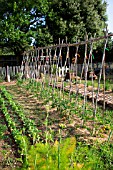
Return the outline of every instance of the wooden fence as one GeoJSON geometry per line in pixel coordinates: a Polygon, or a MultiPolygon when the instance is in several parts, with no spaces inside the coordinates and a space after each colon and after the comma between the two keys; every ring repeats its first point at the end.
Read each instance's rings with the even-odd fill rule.
{"type": "MultiPolygon", "coordinates": [[[[25,66],[21,65],[23,66],[8,66],[7,68],[5,67],[0,67],[0,77],[1,77],[5,78],[7,74],[7,70],[9,75],[11,78],[15,78],[19,73],[22,76],[27,73],[26,72],[25,66]]],[[[46,67],[43,65],[40,66],[40,68],[38,67],[37,69],[36,67],[31,65],[30,67],[29,65],[28,74],[30,78],[35,78],[39,76],[39,71],[40,69],[40,72],[47,72],[49,70],[50,66],[51,65],[47,65],[46,67]]],[[[66,66],[65,68],[64,66],[61,68],[62,67],[58,67],[58,75],[59,77],[63,76],[64,77],[67,71],[68,70],[70,69],[66,66]]],[[[113,62],[108,62],[107,64],[106,62],[106,67],[113,72],[113,62]]],[[[101,66],[101,63],[93,63],[93,69],[95,70],[99,68],[100,70],[101,66]]],[[[77,70],[79,76],[82,70],[83,64],[77,64],[77,70]]],[[[71,64],[71,68],[70,68],[74,73],[76,72],[76,68],[74,64],[71,64]]],[[[91,67],[90,63],[89,65],[89,69],[91,67]]]]}
{"type": "Polygon", "coordinates": [[[22,65],[20,66],[14,66],[0,67],[0,76],[4,77],[8,75],[10,76],[8,77],[13,77],[20,73],[21,75],[22,76],[26,74],[31,78],[37,78],[40,74],[40,72],[45,73],[51,74],[52,72],[53,67],[56,67],[57,72],[56,74],[60,77],[65,75],[67,71],[67,70],[72,71],[78,75],[82,74],[84,70],[84,73],[87,73],[88,69],[92,70],[93,69],[94,70],[98,68],[102,71],[104,63],[105,64],[106,64],[107,69],[112,70],[113,70],[113,62],[105,63],[105,51],[108,39],[109,36],[113,36],[113,34],[108,34],[107,30],[106,32],[106,35],[102,37],[92,38],[88,39],[87,35],[86,38],[86,40],[82,42],[78,42],[71,44],[59,43],[58,45],[54,45],[49,47],[44,47],[36,48],[33,50],[28,51],[24,52],[23,57],[22,65]],[[101,63],[93,63],[92,57],[93,55],[93,44],[101,40],[105,41],[104,42],[103,54],[101,63]],[[78,59],[78,53],[80,45],[85,47],[84,55],[83,59],[84,58],[83,64],[79,64],[77,63],[78,59]],[[70,47],[74,47],[75,51],[74,52],[74,64],[71,64],[70,53],[70,47]],[[65,47],[65,60],[62,56],[62,52],[65,47]],[[88,44],[90,48],[88,52],[88,44]],[[86,61],[87,59],[87,55],[88,57],[88,61],[86,61]]]}

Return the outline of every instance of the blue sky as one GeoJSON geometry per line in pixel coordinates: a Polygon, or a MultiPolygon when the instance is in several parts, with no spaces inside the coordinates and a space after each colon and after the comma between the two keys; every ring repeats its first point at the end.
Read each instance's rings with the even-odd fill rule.
{"type": "Polygon", "coordinates": [[[109,32],[112,32],[113,34],[113,0],[106,0],[108,5],[107,9],[108,21],[108,28],[109,32]]]}

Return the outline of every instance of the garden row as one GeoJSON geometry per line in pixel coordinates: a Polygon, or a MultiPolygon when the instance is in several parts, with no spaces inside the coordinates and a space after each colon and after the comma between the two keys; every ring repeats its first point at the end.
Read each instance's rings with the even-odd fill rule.
{"type": "Polygon", "coordinates": [[[48,82],[45,84],[31,80],[29,82],[23,81],[18,82],[18,85],[12,86],[13,87],[8,86],[6,91],[6,89],[1,87],[0,105],[10,131],[18,147],[18,149],[23,161],[23,167],[20,169],[42,169],[56,169],[88,169],[106,169],[113,168],[113,162],[112,164],[113,155],[112,153],[113,147],[111,143],[111,137],[109,132],[112,132],[112,112],[106,110],[105,117],[106,118],[102,118],[101,109],[99,109],[97,116],[98,120],[99,121],[95,122],[96,130],[100,133],[96,133],[94,138],[96,139],[101,136],[105,133],[107,134],[107,141],[101,144],[97,142],[87,143],[82,142],[81,137],[85,139],[84,133],[86,132],[85,129],[89,132],[87,138],[92,137],[92,126],[87,126],[93,121],[90,103],[87,103],[87,109],[84,115],[82,113],[83,107],[82,109],[83,100],[80,95],[76,100],[75,94],[71,95],[71,103],[69,98],[69,94],[61,91],[62,90],[51,88],[53,87],[48,86],[48,82]],[[33,108],[31,103],[34,102],[33,106],[38,106],[33,108]],[[26,112],[25,108],[29,106],[29,108],[26,112]],[[82,129],[82,134],[78,133],[82,129]],[[97,130],[101,127],[99,131],[97,130]],[[32,115],[29,114],[32,113],[32,115]]]}
{"type": "MultiPolygon", "coordinates": [[[[32,120],[25,118],[25,116],[22,110],[18,104],[14,102],[12,97],[7,91],[5,88],[1,88],[0,102],[1,110],[7,123],[8,128],[11,133],[14,140],[17,145],[19,154],[21,155],[23,166],[21,169],[49,169],[54,167],[54,169],[62,169],[66,168],[69,163],[69,165],[70,169],[82,167],[84,165],[74,163],[72,156],[73,152],[74,152],[75,146],[76,141],[75,138],[68,139],[63,143],[66,143],[61,145],[57,142],[56,141],[52,148],[51,147],[48,143],[44,144],[39,142],[40,143],[38,143],[34,145],[34,140],[33,136],[36,136],[37,133],[33,132],[32,130],[34,126],[32,120]],[[33,145],[29,145],[29,141],[28,136],[33,139],[33,145]],[[66,152],[70,145],[71,143],[71,147],[70,151],[66,152]],[[32,122],[32,126],[29,125],[29,122],[32,122]],[[71,158],[71,162],[69,158],[69,156],[71,158]],[[22,124],[20,123],[18,122],[22,122],[22,124]],[[16,122],[15,120],[16,117],[16,122]],[[50,159],[52,158],[53,160],[50,159]]],[[[36,143],[36,139],[35,142],[36,143]]]]}
{"type": "Polygon", "coordinates": [[[6,123],[14,141],[15,142],[18,149],[18,153],[19,153],[21,157],[21,161],[27,165],[27,157],[28,147],[29,143],[33,144],[39,141],[39,133],[37,128],[33,120],[26,118],[24,112],[18,104],[14,102],[13,97],[9,94],[5,88],[1,88],[0,101],[1,110],[4,116],[6,123]]]}

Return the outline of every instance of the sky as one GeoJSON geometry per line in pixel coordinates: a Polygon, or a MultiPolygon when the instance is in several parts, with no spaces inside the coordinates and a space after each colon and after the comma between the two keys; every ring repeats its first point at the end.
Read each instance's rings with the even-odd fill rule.
{"type": "Polygon", "coordinates": [[[112,32],[113,34],[113,0],[106,0],[108,5],[107,10],[108,20],[107,24],[108,22],[108,28],[109,32],[112,32]]]}

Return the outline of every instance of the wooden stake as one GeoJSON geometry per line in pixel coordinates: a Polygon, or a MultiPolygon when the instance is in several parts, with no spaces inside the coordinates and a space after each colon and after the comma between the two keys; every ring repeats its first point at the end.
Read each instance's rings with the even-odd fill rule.
{"type": "Polygon", "coordinates": [[[100,70],[99,78],[98,83],[98,88],[96,96],[96,100],[94,114],[94,120],[96,118],[97,108],[98,97],[100,89],[100,83],[102,74],[103,64],[104,66],[105,55],[105,51],[108,40],[108,32],[106,28],[106,39],[105,40],[103,53],[102,62],[100,70]]]}

